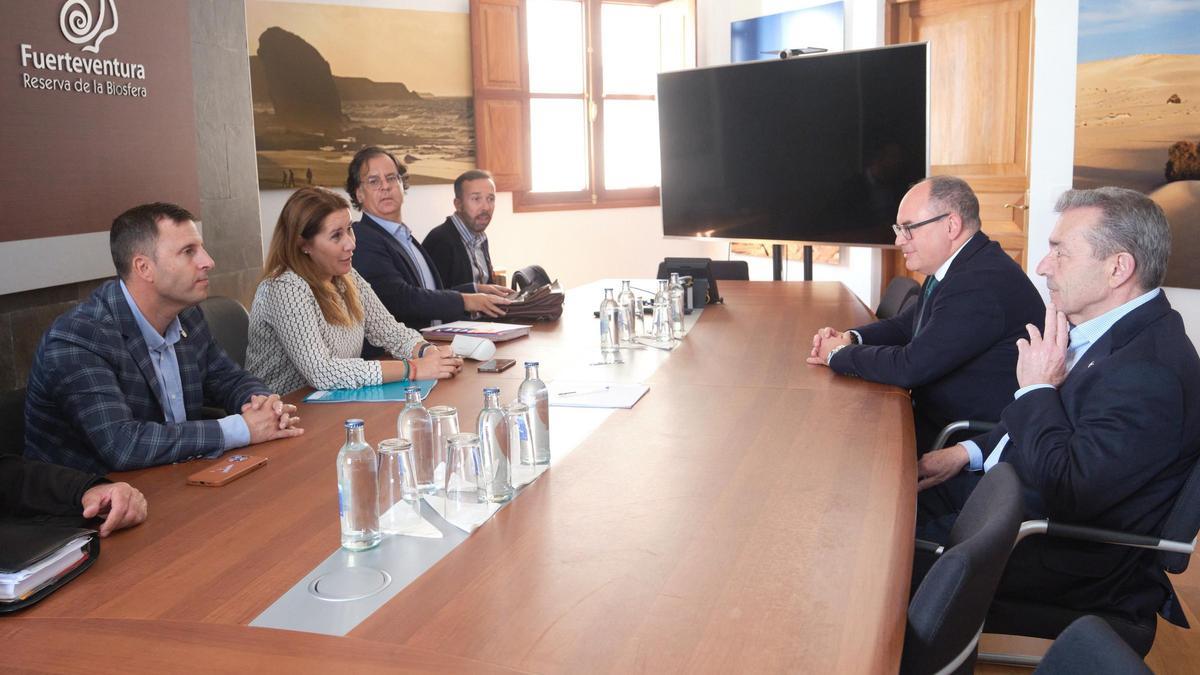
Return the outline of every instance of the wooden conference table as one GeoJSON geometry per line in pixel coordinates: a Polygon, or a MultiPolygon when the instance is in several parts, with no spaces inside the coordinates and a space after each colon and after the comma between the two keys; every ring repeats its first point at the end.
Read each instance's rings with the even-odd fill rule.
{"type": "MultiPolygon", "coordinates": [[[[104,539],[101,558],[90,570],[37,606],[0,621],[0,670],[247,671],[260,668],[282,671],[588,672],[773,671],[876,673],[896,671],[902,646],[911,563],[916,481],[911,410],[906,391],[834,375],[804,362],[812,334],[822,325],[847,326],[869,321],[870,313],[838,283],[720,282],[727,304],[709,307],[677,350],[638,355],[631,368],[646,362],[650,391],[633,409],[615,411],[573,451],[453,551],[342,638],[246,625],[339,547],[334,464],[346,417],[364,417],[369,442],[392,436],[399,404],[303,405],[303,437],[253,447],[271,463],[222,489],[185,486],[197,462],[119,474],[147,494],[151,515],[143,525],[104,539]]],[[[569,294],[564,319],[500,347],[497,356],[540,360],[546,381],[596,355],[595,287],[569,294]]],[[[480,407],[480,387],[498,384],[509,401],[523,377],[520,366],[499,375],[480,375],[469,364],[461,377],[438,384],[426,404],[457,404],[462,420],[473,420],[480,407]]]]}

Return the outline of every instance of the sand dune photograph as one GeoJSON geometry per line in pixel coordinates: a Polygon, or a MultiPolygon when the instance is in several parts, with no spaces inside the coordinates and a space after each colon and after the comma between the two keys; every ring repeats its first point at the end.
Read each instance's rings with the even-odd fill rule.
{"type": "Polygon", "coordinates": [[[1174,252],[1169,267],[1167,285],[1200,288],[1200,266],[1194,262],[1200,251],[1200,0],[1162,0],[1138,3],[1132,0],[1081,0],[1077,81],[1074,186],[1081,189],[1115,184],[1141,191],[1155,199],[1167,213],[1173,230],[1174,252]]]}

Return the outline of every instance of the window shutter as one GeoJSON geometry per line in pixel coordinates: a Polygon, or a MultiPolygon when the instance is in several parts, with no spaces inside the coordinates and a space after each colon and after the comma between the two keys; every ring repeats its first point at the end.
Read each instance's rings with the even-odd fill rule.
{"type": "Polygon", "coordinates": [[[525,191],[531,188],[531,172],[530,168],[528,70],[526,60],[526,29],[524,0],[470,0],[470,12],[477,163],[480,168],[492,171],[498,191],[525,191]]]}

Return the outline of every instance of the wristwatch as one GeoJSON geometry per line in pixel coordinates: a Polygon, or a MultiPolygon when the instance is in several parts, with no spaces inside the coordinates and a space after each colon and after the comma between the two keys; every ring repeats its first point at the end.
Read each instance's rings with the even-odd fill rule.
{"type": "Polygon", "coordinates": [[[828,353],[826,363],[828,365],[831,363],[833,356],[848,345],[843,344],[835,347],[828,353]]]}

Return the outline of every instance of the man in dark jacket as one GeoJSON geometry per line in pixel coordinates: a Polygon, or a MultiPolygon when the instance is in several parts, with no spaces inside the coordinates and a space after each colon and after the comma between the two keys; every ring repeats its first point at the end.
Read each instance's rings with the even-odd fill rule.
{"type": "Polygon", "coordinates": [[[817,333],[808,363],[830,366],[835,372],[911,389],[918,453],[925,453],[942,427],[955,420],[997,421],[1018,385],[1014,370],[1017,358],[1016,341],[1025,334],[1026,324],[1041,325],[1045,305],[1024,270],[980,230],[978,199],[965,181],[951,176],[936,176],[915,185],[902,200],[893,229],[909,270],[927,275],[919,301],[894,317],[843,332],[827,327],[817,333]]]}
{"type": "Polygon", "coordinates": [[[0,519],[17,522],[40,516],[82,517],[86,519],[98,517],[105,518],[98,531],[103,537],[118,529],[134,526],[145,520],[147,513],[147,503],[141,492],[127,483],[113,483],[101,476],[82,472],[69,468],[26,459],[19,455],[0,455],[0,519]]]}
{"type": "Polygon", "coordinates": [[[115,218],[110,234],[110,249],[119,279],[103,283],[88,299],[56,319],[39,344],[29,376],[25,412],[25,456],[96,473],[130,470],[203,457],[214,457],[230,449],[302,433],[291,414],[296,411],[228,357],[212,337],[198,304],[208,296],[208,275],[215,263],[205,250],[193,216],[178,205],[155,203],[135,207],[115,218]],[[219,420],[202,419],[203,406],[220,407],[227,415],[219,420]]]}
{"type": "Polygon", "coordinates": [[[444,281],[452,287],[467,284],[493,284],[494,274],[486,231],[495,210],[495,183],[489,171],[471,170],[460,175],[454,182],[455,212],[426,236],[423,244],[441,273],[444,281]]]}
{"type": "MultiPolygon", "coordinates": [[[[918,531],[922,538],[943,539],[980,476],[1000,461],[1012,464],[1025,487],[1026,517],[1160,537],[1167,517],[1200,456],[1200,360],[1178,312],[1172,309],[1161,287],[1170,251],[1170,229],[1162,210],[1145,195],[1129,189],[1067,190],[1058,202],[1059,220],[1050,237],[1050,250],[1036,270],[1047,279],[1051,302],[1046,314],[1044,335],[1033,326],[1020,344],[1015,373],[1020,387],[995,429],[981,437],[925,455],[918,470],[924,488],[919,496],[918,531]]],[[[1170,608],[1171,587],[1155,551],[1043,537],[1024,539],[1012,553],[997,595],[1077,609],[1121,613],[1138,623],[1150,621],[1160,608],[1170,608]]]]}
{"type": "MultiPolygon", "coordinates": [[[[435,262],[416,240],[402,218],[407,169],[389,151],[372,145],[359,151],[349,165],[346,188],[353,205],[362,211],[363,218],[353,225],[357,245],[353,258],[353,266],[372,287],[378,297],[397,320],[412,328],[426,327],[435,321],[450,321],[467,318],[469,313],[478,313],[491,317],[504,315],[504,306],[510,303],[507,289],[489,284],[467,284],[447,288],[435,262]]],[[[364,350],[364,357],[373,357],[372,350],[364,350]]]]}

